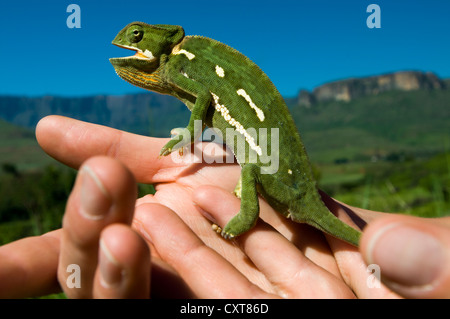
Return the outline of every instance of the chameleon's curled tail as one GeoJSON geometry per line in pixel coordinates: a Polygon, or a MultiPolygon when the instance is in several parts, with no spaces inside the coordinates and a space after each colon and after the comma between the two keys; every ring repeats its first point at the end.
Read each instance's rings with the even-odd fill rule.
{"type": "Polygon", "coordinates": [[[355,246],[359,246],[359,241],[361,236],[361,232],[353,228],[342,221],[329,211],[328,209],[318,196],[314,199],[310,198],[309,199],[303,198],[299,200],[298,213],[291,212],[291,219],[297,222],[304,222],[314,227],[335,237],[345,241],[355,246]]]}

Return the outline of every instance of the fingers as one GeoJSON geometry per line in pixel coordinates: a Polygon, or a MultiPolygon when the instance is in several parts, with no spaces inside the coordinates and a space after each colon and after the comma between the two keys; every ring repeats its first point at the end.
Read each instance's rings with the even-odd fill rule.
{"type": "Polygon", "coordinates": [[[95,276],[93,294],[94,298],[111,298],[115,299],[132,298],[148,298],[150,295],[150,256],[148,247],[143,239],[129,227],[121,224],[115,224],[106,228],[101,235],[100,242],[99,265],[95,276]]]}
{"type": "MultiPolygon", "coordinates": [[[[303,298],[348,298],[355,297],[339,277],[323,269],[309,259],[291,242],[270,226],[260,220],[253,230],[237,238],[237,242],[255,265],[272,283],[277,289],[279,294],[284,297],[303,298]]],[[[211,215],[222,228],[239,210],[239,201],[227,192],[219,189],[203,188],[197,189],[194,200],[203,209],[211,215]]]]}
{"type": "Polygon", "coordinates": [[[367,263],[379,266],[381,278],[386,285],[395,291],[406,297],[419,298],[450,298],[450,218],[442,218],[438,220],[418,218],[409,216],[394,215],[387,217],[381,218],[369,224],[361,239],[361,251],[367,263]]]}
{"type": "Polygon", "coordinates": [[[117,159],[125,163],[132,172],[137,180],[144,183],[151,183],[163,179],[166,181],[170,175],[167,169],[173,167],[177,168],[177,164],[172,162],[170,157],[159,157],[160,150],[167,140],[141,136],[102,126],[76,120],[60,116],[49,116],[42,119],[38,124],[36,128],[36,137],[41,147],[51,156],[63,163],[74,168],[78,168],[85,160],[94,156],[101,155],[109,156],[117,159]],[[164,165],[166,171],[162,172],[163,176],[158,176],[159,170],[164,165]],[[154,165],[148,165],[152,160],[154,165]]]}
{"type": "Polygon", "coordinates": [[[109,297],[122,297],[130,293],[131,282],[136,279],[136,272],[143,276],[139,282],[145,287],[138,291],[145,291],[148,287],[148,275],[139,267],[135,268],[137,261],[150,265],[142,260],[148,260],[148,248],[146,253],[145,245],[137,237],[130,228],[124,230],[125,225],[129,225],[132,219],[136,197],[136,184],[132,175],[121,163],[110,158],[102,157],[96,157],[86,161],[80,170],[72,192],[68,201],[63,221],[63,231],[61,237],[61,250],[58,271],[58,279],[63,289],[69,298],[89,298],[94,296],[109,297]],[[79,269],[78,278],[73,270],[79,269]],[[128,247],[129,251],[123,251],[124,247],[128,247]],[[73,284],[73,280],[78,281],[78,285],[73,284]],[[118,223],[123,225],[113,225],[118,223]]]}
{"type": "Polygon", "coordinates": [[[253,284],[226,260],[212,249],[206,246],[178,216],[167,207],[157,204],[142,204],[136,208],[135,224],[148,241],[152,243],[162,259],[172,266],[190,288],[195,296],[199,298],[265,298],[272,297],[253,284]]]}
{"type": "Polygon", "coordinates": [[[61,231],[57,230],[41,236],[29,237],[10,243],[0,247],[0,298],[24,298],[40,296],[61,291],[56,276],[58,261],[60,241],[59,239],[61,231]]]}

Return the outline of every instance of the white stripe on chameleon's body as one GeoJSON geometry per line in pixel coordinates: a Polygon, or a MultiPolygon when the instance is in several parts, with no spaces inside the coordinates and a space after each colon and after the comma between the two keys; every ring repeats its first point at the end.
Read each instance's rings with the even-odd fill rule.
{"type": "Polygon", "coordinates": [[[222,116],[231,126],[235,127],[236,131],[237,131],[244,136],[251,149],[253,149],[257,154],[261,156],[262,155],[262,151],[261,147],[256,144],[254,138],[248,133],[240,122],[231,117],[229,113],[229,111],[226,106],[219,103],[219,97],[215,94],[211,92],[212,97],[213,95],[215,109],[219,112],[222,116]]]}
{"type": "Polygon", "coordinates": [[[244,98],[249,104],[251,108],[255,110],[257,116],[261,122],[263,122],[265,118],[263,111],[255,105],[251,98],[244,89],[238,89],[236,93],[240,96],[244,97],[244,98]]]}

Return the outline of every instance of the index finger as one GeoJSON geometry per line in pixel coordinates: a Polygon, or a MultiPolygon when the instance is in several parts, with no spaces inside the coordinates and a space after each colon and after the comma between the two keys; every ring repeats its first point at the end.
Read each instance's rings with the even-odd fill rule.
{"type": "Polygon", "coordinates": [[[152,183],[173,181],[184,165],[180,163],[175,163],[170,157],[159,157],[159,151],[169,139],[147,137],[126,132],[100,125],[85,122],[61,116],[52,115],[41,119],[36,128],[36,139],[45,152],[57,160],[73,168],[78,168],[84,161],[93,156],[104,155],[118,159],[130,169],[138,181],[144,183],[152,183]]]}

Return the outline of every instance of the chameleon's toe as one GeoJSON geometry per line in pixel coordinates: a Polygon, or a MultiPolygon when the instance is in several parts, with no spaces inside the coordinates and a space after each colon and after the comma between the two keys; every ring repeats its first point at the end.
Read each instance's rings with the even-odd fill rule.
{"type": "Polygon", "coordinates": [[[215,224],[212,224],[212,230],[217,233],[220,234],[222,233],[222,229],[219,225],[215,224]]]}
{"type": "Polygon", "coordinates": [[[224,230],[222,230],[221,235],[224,239],[230,240],[234,239],[235,235],[227,232],[224,230]]]}
{"type": "Polygon", "coordinates": [[[230,240],[236,237],[236,234],[234,230],[233,232],[233,227],[230,227],[230,224],[227,224],[224,229],[220,233],[223,238],[229,240],[230,240]]]}
{"type": "Polygon", "coordinates": [[[234,238],[235,236],[235,235],[224,230],[218,225],[216,224],[212,224],[212,230],[218,234],[219,234],[225,239],[230,240],[234,238]]]}
{"type": "Polygon", "coordinates": [[[174,135],[176,136],[172,137],[170,141],[163,146],[160,152],[160,156],[166,156],[172,153],[173,151],[178,149],[184,145],[180,145],[180,141],[184,140],[183,139],[183,136],[179,135],[174,135]]]}
{"type": "Polygon", "coordinates": [[[172,151],[171,149],[167,148],[165,148],[163,147],[160,152],[159,156],[165,156],[169,155],[172,151]]]}

